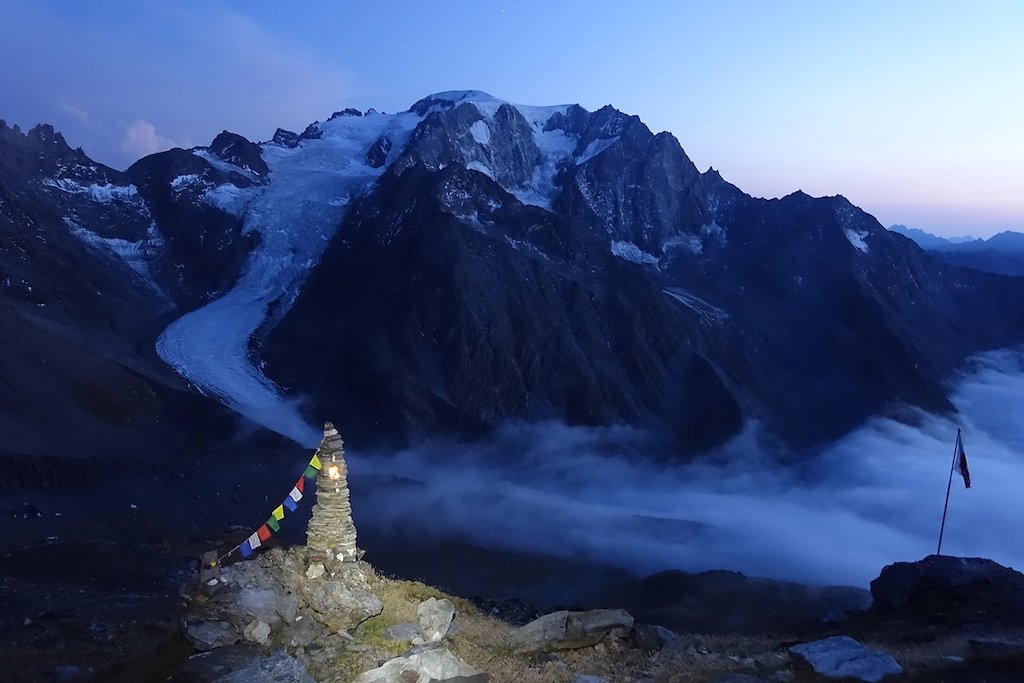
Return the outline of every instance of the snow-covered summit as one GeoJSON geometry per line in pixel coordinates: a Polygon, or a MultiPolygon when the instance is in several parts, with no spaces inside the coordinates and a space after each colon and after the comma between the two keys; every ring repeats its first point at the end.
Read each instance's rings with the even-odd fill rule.
{"type": "Polygon", "coordinates": [[[502,103],[506,102],[484,91],[472,89],[467,90],[457,90],[437,92],[429,95],[423,99],[444,100],[457,104],[467,101],[476,102],[497,102],[502,103]]]}

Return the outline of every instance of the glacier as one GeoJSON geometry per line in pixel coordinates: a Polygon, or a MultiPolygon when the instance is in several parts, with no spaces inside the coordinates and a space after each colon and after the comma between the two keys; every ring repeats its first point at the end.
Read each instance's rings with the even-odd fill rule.
{"type": "MultiPolygon", "coordinates": [[[[283,390],[266,377],[254,363],[249,346],[252,335],[268,318],[271,305],[278,319],[289,309],[305,280],[341,224],[350,201],[366,192],[403,152],[415,127],[435,109],[436,105],[425,110],[335,118],[316,125],[323,137],[304,140],[293,149],[270,142],[261,144],[261,153],[270,171],[269,184],[243,188],[228,184],[205,189],[204,200],[243,219],[243,232],[258,232],[261,238],[234,287],[224,295],[170,323],[156,342],[157,354],[201,392],[216,397],[234,411],[305,446],[315,446],[321,433],[302,417],[298,400],[286,400],[283,390]],[[392,144],[385,164],[375,169],[366,163],[367,152],[380,136],[388,136],[392,144]]],[[[560,166],[570,161],[579,139],[558,129],[544,130],[546,122],[556,113],[566,114],[569,105],[531,106],[512,104],[527,120],[541,154],[530,180],[522,186],[504,188],[525,203],[549,209],[557,190],[554,179],[560,166]]],[[[472,104],[489,121],[504,101],[478,91],[455,91],[430,95],[427,100],[472,104]]],[[[222,171],[236,172],[256,181],[253,170],[236,166],[201,148],[192,152],[222,171]]],[[[477,121],[468,133],[476,144],[487,146],[491,141],[488,121],[477,121]]],[[[173,179],[171,188],[178,192],[196,181],[187,175],[173,179]]],[[[467,167],[493,177],[493,170],[483,163],[467,163],[467,167]]]]}
{"type": "Polygon", "coordinates": [[[251,336],[267,318],[270,305],[279,301],[279,314],[288,309],[308,273],[317,262],[343,220],[349,202],[367,190],[389,165],[373,168],[365,163],[367,150],[380,135],[387,135],[394,143],[388,163],[399,153],[421,117],[408,113],[362,117],[340,117],[319,125],[324,136],[291,149],[271,144],[262,145],[262,155],[270,170],[270,185],[231,190],[232,208],[240,211],[245,233],[256,231],[262,237],[234,287],[218,299],[173,321],[155,343],[159,356],[203,393],[217,397],[234,411],[305,446],[315,446],[321,433],[302,417],[296,401],[285,401],[281,390],[253,364],[248,347],[251,336]]]}

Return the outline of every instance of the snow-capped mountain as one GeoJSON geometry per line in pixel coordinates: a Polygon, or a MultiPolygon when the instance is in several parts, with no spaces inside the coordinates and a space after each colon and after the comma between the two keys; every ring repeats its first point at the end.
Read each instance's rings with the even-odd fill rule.
{"type": "Polygon", "coordinates": [[[711,170],[701,174],[669,133],[652,134],[640,120],[607,107],[592,113],[577,106],[545,108],[514,106],[478,92],[434,94],[410,109],[424,118],[386,174],[353,207],[289,313],[270,335],[262,354],[278,383],[312,393],[314,404],[327,413],[356,416],[369,435],[485,430],[500,420],[557,418],[585,424],[629,423],[670,433],[684,450],[720,443],[753,417],[790,441],[808,442],[835,437],[874,413],[907,403],[938,411],[949,409],[943,381],[965,354],[1020,339],[1022,315],[1003,315],[1019,283],[944,268],[841,197],[815,199],[801,193],[773,201],[752,199],[711,170]]]}
{"type": "MultiPolygon", "coordinates": [[[[778,200],[752,199],[712,170],[700,173],[671,134],[651,132],[639,119],[606,107],[592,113],[576,105],[544,107],[513,105],[476,90],[432,94],[398,115],[345,110],[298,133],[282,130],[258,145],[226,131],[205,148],[169,151],[141,159],[124,174],[92,164],[82,155],[26,173],[21,194],[52,202],[47,231],[106,267],[140,302],[150,328],[141,337],[194,388],[261,424],[305,443],[316,438],[309,426],[325,415],[344,423],[347,437],[361,443],[411,439],[440,432],[479,434],[507,420],[557,420],[594,425],[629,424],[670,437],[681,452],[720,444],[753,419],[791,443],[809,443],[841,435],[870,415],[911,405],[937,411],[950,410],[945,381],[965,357],[976,351],[1018,343],[1024,336],[1021,280],[947,267],[840,197],[813,198],[799,192],[778,200]]],[[[11,226],[22,220],[6,204],[0,206],[11,226]]]]}

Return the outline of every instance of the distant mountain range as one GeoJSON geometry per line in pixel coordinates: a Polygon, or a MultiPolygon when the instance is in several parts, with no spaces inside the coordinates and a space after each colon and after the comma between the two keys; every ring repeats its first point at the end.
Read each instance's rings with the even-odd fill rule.
{"type": "Polygon", "coordinates": [[[994,273],[1018,276],[1024,276],[1024,233],[1005,231],[986,239],[982,239],[967,237],[943,238],[919,229],[896,224],[890,227],[890,230],[906,236],[941,260],[951,264],[994,273]]]}
{"type": "Polygon", "coordinates": [[[304,443],[316,439],[315,421],[332,418],[355,445],[414,442],[440,433],[476,437],[507,421],[554,420],[583,425],[627,425],[659,436],[679,454],[691,454],[727,441],[751,421],[797,447],[838,437],[873,415],[912,406],[948,412],[947,382],[967,355],[1024,341],[1024,279],[949,266],[840,197],[814,198],[800,192],[775,200],[753,199],[712,169],[700,173],[671,134],[651,132],[639,119],[606,106],[592,113],[577,105],[534,107],[511,104],[474,90],[432,94],[398,115],[344,110],[297,133],[280,129],[262,144],[225,131],[207,147],[150,154],[122,173],[94,162],[47,125],[24,132],[0,122],[0,380],[0,454],[22,460],[58,452],[72,456],[123,457],[151,444],[153,457],[229,436],[240,415],[304,443]],[[56,419],[70,427],[54,434],[56,419]]]}

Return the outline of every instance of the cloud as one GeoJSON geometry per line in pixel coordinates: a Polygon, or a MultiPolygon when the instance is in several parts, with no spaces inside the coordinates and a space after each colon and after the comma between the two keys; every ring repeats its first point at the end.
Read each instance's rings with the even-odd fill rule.
{"type": "Polygon", "coordinates": [[[258,24],[224,3],[191,2],[118,3],[101,14],[82,6],[55,6],[13,0],[0,27],[0,54],[26,67],[0,72],[0,90],[5,91],[5,118],[29,127],[42,121],[58,126],[71,146],[80,146],[96,160],[122,168],[136,160],[138,155],[176,143],[206,144],[223,129],[230,129],[252,139],[268,139],[277,127],[301,129],[315,119],[322,119],[340,107],[353,90],[353,78],[329,57],[275,31],[275,26],[258,24]]]}
{"type": "Polygon", "coordinates": [[[87,126],[94,126],[98,124],[86,110],[67,103],[61,102],[59,106],[60,111],[78,123],[87,126]]]}
{"type": "MultiPolygon", "coordinates": [[[[587,557],[645,574],[666,569],[732,569],[755,575],[826,585],[839,584],[864,586],[892,561],[916,560],[935,551],[957,423],[919,412],[915,426],[878,418],[797,465],[782,463],[794,454],[777,451],[754,425],[710,457],[691,464],[669,464],[650,435],[624,428],[593,429],[553,424],[509,425],[487,444],[435,444],[383,457],[349,456],[359,524],[426,535],[455,535],[488,547],[587,557]]],[[[1016,423],[1024,405],[1024,355],[1004,352],[977,357],[953,391],[975,482],[970,491],[954,480],[943,550],[949,554],[989,557],[1008,565],[1024,566],[1024,546],[1017,542],[1024,506],[1018,483],[1024,480],[1024,429],[1016,423]]]]}
{"type": "Polygon", "coordinates": [[[138,119],[126,125],[123,137],[120,145],[121,149],[137,158],[174,147],[179,145],[169,138],[158,134],[155,126],[151,123],[142,119],[138,119]]]}

